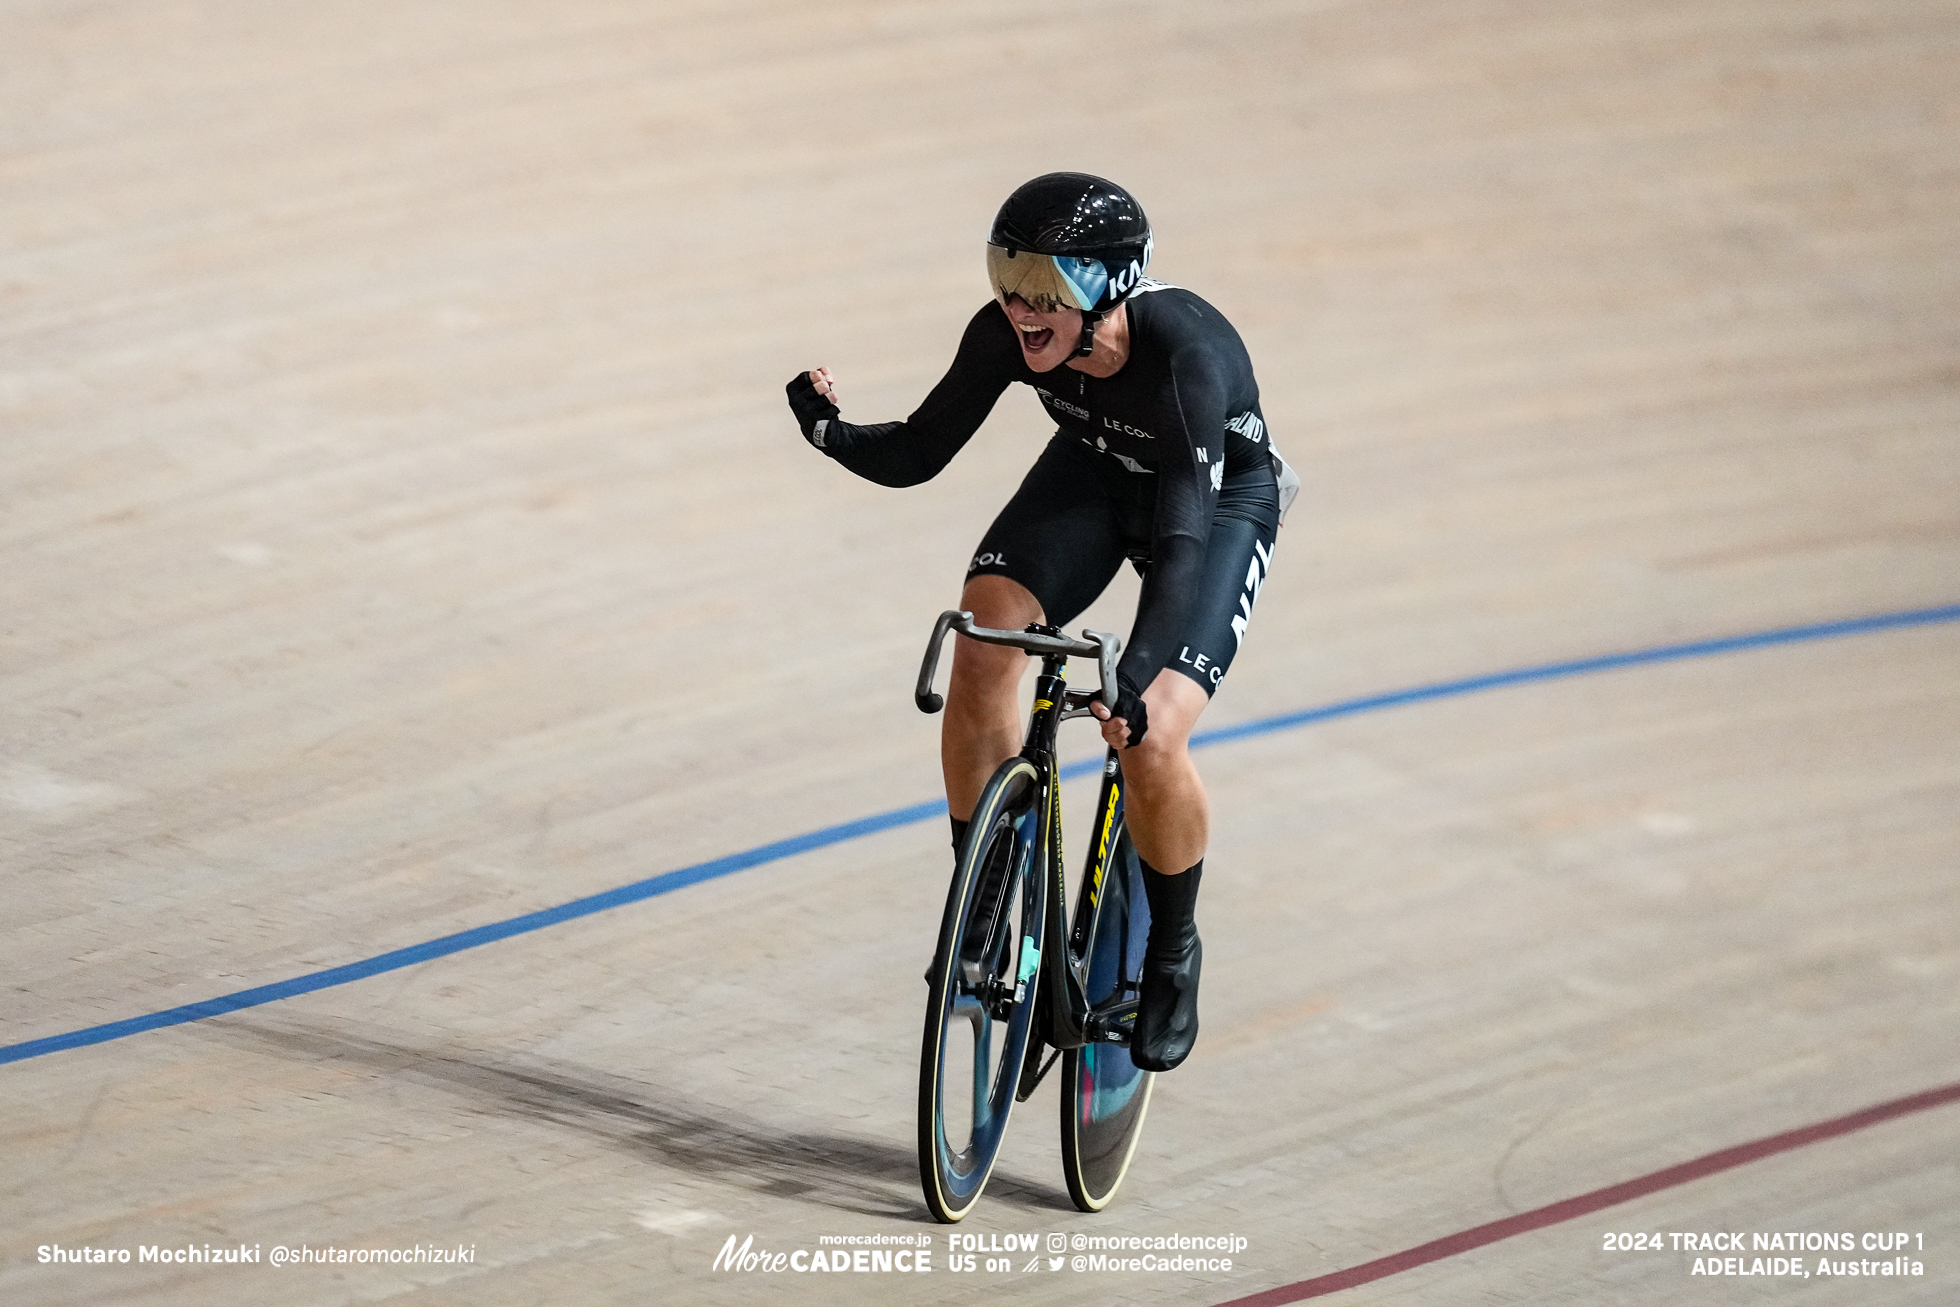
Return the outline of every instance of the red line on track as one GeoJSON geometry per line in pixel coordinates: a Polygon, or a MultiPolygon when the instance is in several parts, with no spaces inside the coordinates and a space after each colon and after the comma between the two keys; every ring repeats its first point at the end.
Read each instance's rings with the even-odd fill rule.
{"type": "Polygon", "coordinates": [[[1580,1217],[1637,1198],[1775,1155],[1850,1133],[1906,1115],[1960,1101],[1960,1082],[1884,1103],[1820,1123],[1744,1143],[1640,1177],[1476,1227],[1363,1264],[1226,1302],[1217,1307],[1276,1307],[1338,1292],[1517,1235],[1580,1217]]]}

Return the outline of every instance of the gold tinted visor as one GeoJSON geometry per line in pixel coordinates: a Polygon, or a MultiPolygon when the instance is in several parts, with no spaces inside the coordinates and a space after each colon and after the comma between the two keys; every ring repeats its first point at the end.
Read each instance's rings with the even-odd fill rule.
{"type": "Polygon", "coordinates": [[[1109,280],[1101,261],[1071,256],[1051,256],[987,245],[988,272],[995,297],[1004,306],[1016,294],[1038,312],[1054,312],[1063,308],[1093,310],[1109,280]]]}

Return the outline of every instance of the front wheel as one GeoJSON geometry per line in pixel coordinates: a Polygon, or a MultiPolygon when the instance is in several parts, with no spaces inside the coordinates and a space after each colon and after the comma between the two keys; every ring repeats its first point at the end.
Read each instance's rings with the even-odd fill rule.
{"type": "Polygon", "coordinates": [[[1023,758],[1004,762],[981,793],[958,858],[931,970],[921,1062],[918,1119],[920,1176],[928,1208],[939,1222],[957,1222],[975,1206],[993,1169],[1020,1078],[1037,997],[1047,880],[1040,850],[1044,789],[1039,771],[1023,758]]]}

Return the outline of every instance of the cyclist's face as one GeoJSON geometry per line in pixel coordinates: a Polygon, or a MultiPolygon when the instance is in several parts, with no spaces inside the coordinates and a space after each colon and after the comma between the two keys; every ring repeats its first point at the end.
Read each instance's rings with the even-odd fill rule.
{"type": "Polygon", "coordinates": [[[1017,331],[1025,360],[1033,371],[1047,372],[1068,361],[1079,343],[1082,329],[1082,313],[1078,308],[1064,307],[1048,312],[1037,311],[1016,294],[1007,300],[1002,308],[1017,331]]]}

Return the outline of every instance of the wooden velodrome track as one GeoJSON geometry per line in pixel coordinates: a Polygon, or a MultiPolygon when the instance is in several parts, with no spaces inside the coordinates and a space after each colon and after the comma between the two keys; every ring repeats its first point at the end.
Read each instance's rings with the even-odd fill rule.
{"type": "MultiPolygon", "coordinates": [[[[1218,813],[1205,900],[1205,1033],[1189,1066],[1162,1080],[1124,1194],[1095,1218],[1070,1209],[1056,1162],[1053,1081],[1019,1112],[988,1200],[959,1233],[1244,1237],[1230,1272],[955,1271],[916,1194],[912,1119],[919,1011],[948,855],[936,815],[348,983],[137,1033],[73,1033],[300,978],[935,797],[937,729],[907,699],[924,633],[1044,434],[1033,398],[1016,391],[945,476],[901,494],[859,482],[803,446],[781,402],[795,367],[831,364],[857,421],[903,416],[937,377],[983,291],[979,241],[1000,197],[1030,174],[1076,166],[1124,180],[1150,209],[1161,277],[1200,290],[1239,325],[1258,365],[1270,427],[1307,482],[1212,728],[1489,672],[1960,602],[1960,11],[1937,2],[1008,4],[136,4],[11,4],[0,17],[0,854],[3,858],[0,1299],[10,1303],[1220,1302],[1325,1276],[1735,1147],[1960,1082],[1960,623],[1938,619],[1433,697],[1228,740],[1202,754],[1218,813]],[[713,1272],[730,1234],[785,1251],[861,1234],[933,1235],[933,1274],[713,1272]],[[473,1248],[469,1264],[144,1264],[141,1247],[473,1248]],[[129,1265],[43,1263],[49,1247],[132,1249],[129,1265]]],[[[1960,1299],[1960,1103],[1915,1109],[1425,1262],[1343,1293],[1366,1303],[1950,1303],[1960,1299]],[[1603,1252],[1613,1232],[1895,1232],[1923,1233],[1917,1277],[1705,1279],[1688,1251],[1603,1252]]],[[[1080,623],[1128,628],[1127,580],[1080,623]]]]}

